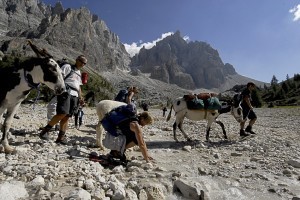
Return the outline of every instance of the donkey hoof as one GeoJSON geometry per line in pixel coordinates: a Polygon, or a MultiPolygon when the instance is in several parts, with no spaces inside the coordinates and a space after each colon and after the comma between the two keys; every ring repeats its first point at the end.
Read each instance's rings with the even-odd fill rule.
{"type": "Polygon", "coordinates": [[[99,147],[101,151],[102,150],[105,150],[105,147],[102,145],[104,144],[102,144],[99,142],[100,143],[96,142],[96,147],[99,147]]]}
{"type": "Polygon", "coordinates": [[[9,147],[10,148],[5,148],[5,154],[16,154],[17,152],[17,150],[13,148],[9,147]]]}
{"type": "Polygon", "coordinates": [[[3,146],[0,146],[0,153],[5,153],[5,150],[3,146]]]}
{"type": "Polygon", "coordinates": [[[105,150],[105,147],[102,145],[98,145],[98,146],[100,150],[105,150]]]}

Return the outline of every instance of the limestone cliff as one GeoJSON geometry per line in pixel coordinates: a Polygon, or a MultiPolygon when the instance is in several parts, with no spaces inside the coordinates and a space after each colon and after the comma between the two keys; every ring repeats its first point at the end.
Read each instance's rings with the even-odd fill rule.
{"type": "Polygon", "coordinates": [[[129,70],[128,66],[130,61],[129,55],[120,41],[118,36],[109,29],[103,20],[99,19],[96,15],[91,14],[89,10],[83,7],[79,9],[64,9],[61,3],[58,2],[54,7],[41,3],[37,0],[20,1],[0,0],[0,11],[0,44],[2,53],[9,53],[16,52],[27,55],[31,52],[24,46],[26,39],[32,39],[40,46],[50,50],[56,59],[66,58],[73,59],[80,54],[85,54],[89,60],[88,65],[100,72],[103,71],[113,71],[117,68],[124,70],[129,70]]]}
{"type": "Polygon", "coordinates": [[[210,45],[204,42],[194,41],[196,42],[187,42],[180,36],[180,32],[178,31],[174,34],[167,37],[158,43],[152,48],[148,50],[142,49],[138,55],[136,55],[132,58],[131,67],[137,68],[146,73],[151,73],[151,77],[171,84],[173,83],[187,89],[204,88],[219,88],[225,81],[227,75],[233,75],[237,73],[232,65],[223,63],[219,55],[217,50],[213,49],[210,45]]]}

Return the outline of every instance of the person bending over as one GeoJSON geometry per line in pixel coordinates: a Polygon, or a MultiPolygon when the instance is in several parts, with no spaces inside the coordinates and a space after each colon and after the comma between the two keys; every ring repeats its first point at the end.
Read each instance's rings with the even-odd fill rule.
{"type": "MultiPolygon", "coordinates": [[[[147,112],[142,112],[137,115],[137,118],[132,118],[125,123],[118,125],[123,135],[126,137],[125,150],[134,146],[138,145],[141,150],[143,156],[147,163],[155,160],[148,154],[148,150],[145,142],[143,138],[143,136],[142,127],[148,125],[152,124],[153,120],[152,116],[147,112]]],[[[116,158],[121,158],[122,160],[122,157],[126,159],[125,155],[119,151],[115,150],[111,150],[110,154],[109,155],[116,158]]],[[[111,136],[110,133],[108,132],[106,133],[110,135],[105,136],[113,140],[115,136],[111,136]]],[[[111,149],[113,149],[108,146],[106,146],[106,148],[111,149]]],[[[118,149],[122,149],[119,146],[118,149]]]]}

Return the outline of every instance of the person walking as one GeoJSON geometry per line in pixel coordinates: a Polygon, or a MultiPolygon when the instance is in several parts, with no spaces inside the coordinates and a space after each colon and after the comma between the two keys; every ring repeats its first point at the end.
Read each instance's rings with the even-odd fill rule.
{"type": "Polygon", "coordinates": [[[248,82],[247,85],[247,87],[243,90],[241,94],[242,98],[241,106],[243,111],[243,120],[244,121],[240,122],[240,136],[248,136],[250,132],[250,134],[254,134],[256,133],[252,131],[252,127],[255,122],[257,119],[256,113],[253,111],[253,107],[251,103],[251,93],[256,87],[254,83],[252,82],[248,82]],[[247,120],[247,118],[250,120],[248,125],[244,131],[244,128],[245,124],[247,120]]]}
{"type": "Polygon", "coordinates": [[[56,115],[52,117],[52,118],[39,134],[39,137],[44,140],[49,140],[48,132],[50,131],[52,127],[58,123],[60,123],[59,132],[58,136],[55,142],[61,144],[66,144],[67,140],[66,139],[66,131],[68,127],[68,123],[69,119],[74,113],[77,110],[79,103],[84,103],[80,86],[82,85],[81,73],[80,69],[82,69],[87,62],[87,58],[83,55],[79,55],[76,59],[75,65],[66,64],[61,67],[62,73],[64,77],[66,87],[66,91],[61,94],[57,96],[57,100],[56,115]]]}
{"type": "Polygon", "coordinates": [[[165,105],[162,109],[163,113],[163,117],[165,117],[165,114],[167,110],[167,107],[165,105]]]}
{"type": "Polygon", "coordinates": [[[83,117],[84,113],[83,110],[84,104],[80,104],[77,112],[75,113],[74,114],[75,127],[78,131],[79,130],[83,122],[83,117]]]}

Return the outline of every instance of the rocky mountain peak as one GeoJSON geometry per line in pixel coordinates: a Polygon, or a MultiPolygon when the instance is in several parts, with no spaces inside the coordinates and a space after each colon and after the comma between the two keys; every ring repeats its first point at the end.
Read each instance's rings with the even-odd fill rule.
{"type": "Polygon", "coordinates": [[[183,39],[178,30],[172,35],[167,37],[160,41],[152,48],[148,50],[144,49],[140,51],[140,53],[132,58],[131,67],[137,68],[146,73],[151,73],[151,78],[157,79],[172,84],[176,84],[181,87],[188,89],[203,88],[217,88],[224,83],[227,75],[232,75],[236,74],[234,67],[229,64],[224,65],[217,50],[213,49],[210,45],[204,42],[195,41],[193,42],[188,42],[183,39]]]}
{"type": "Polygon", "coordinates": [[[56,3],[54,7],[51,8],[51,12],[53,12],[50,14],[55,15],[59,15],[63,13],[64,11],[64,9],[62,4],[60,1],[56,3]]]}
{"type": "MultiPolygon", "coordinates": [[[[38,45],[51,51],[56,59],[66,58],[73,59],[80,54],[85,54],[89,60],[88,64],[97,71],[113,71],[117,69],[125,70],[129,70],[128,66],[130,61],[129,55],[120,41],[118,36],[114,33],[110,31],[105,22],[90,12],[87,8],[83,7],[79,9],[64,9],[62,3],[58,2],[52,7],[39,2],[39,0],[21,1],[15,1],[1,0],[0,9],[6,12],[1,12],[0,25],[0,36],[4,39],[0,42],[1,50],[5,53],[9,53],[17,50],[22,51],[26,39],[33,39],[38,45]]],[[[26,55],[31,51],[25,51],[21,53],[26,55]]]]}

